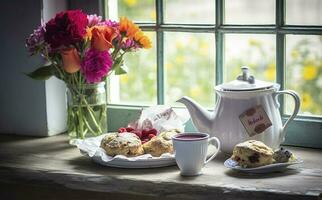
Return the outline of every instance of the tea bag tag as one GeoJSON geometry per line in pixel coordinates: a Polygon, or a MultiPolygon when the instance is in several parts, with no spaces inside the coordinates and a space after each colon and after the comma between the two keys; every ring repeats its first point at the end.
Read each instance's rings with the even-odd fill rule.
{"type": "Polygon", "coordinates": [[[264,109],[263,106],[259,105],[256,106],[251,108],[250,108],[243,112],[239,117],[240,120],[249,136],[250,137],[254,136],[263,132],[272,125],[272,123],[264,109]]]}

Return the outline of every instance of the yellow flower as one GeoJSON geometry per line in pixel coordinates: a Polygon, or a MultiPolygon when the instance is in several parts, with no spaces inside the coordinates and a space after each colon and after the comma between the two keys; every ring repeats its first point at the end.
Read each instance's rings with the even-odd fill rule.
{"type": "Polygon", "coordinates": [[[132,7],[136,5],[137,4],[137,0],[124,0],[125,4],[130,7],[132,7]]]}
{"type": "Polygon", "coordinates": [[[183,56],[178,56],[175,58],[175,62],[178,64],[183,64],[185,59],[183,56]]]}
{"type": "Polygon", "coordinates": [[[120,76],[121,83],[125,83],[124,84],[128,83],[129,78],[128,75],[124,75],[120,76]]]}
{"type": "Polygon", "coordinates": [[[152,20],[155,20],[156,18],[156,12],[154,10],[150,12],[150,16],[152,20]]]}
{"type": "Polygon", "coordinates": [[[170,63],[166,63],[165,66],[168,71],[170,69],[174,66],[170,63]]]}
{"type": "Polygon", "coordinates": [[[276,80],[275,79],[276,72],[274,68],[270,68],[268,69],[264,72],[264,74],[266,79],[270,81],[276,80]]]}
{"type": "Polygon", "coordinates": [[[275,80],[276,72],[275,62],[274,64],[273,62],[269,64],[267,69],[264,71],[264,75],[267,80],[271,81],[275,80]]]}
{"type": "Polygon", "coordinates": [[[249,39],[248,43],[249,41],[249,45],[254,46],[260,46],[260,41],[255,39],[249,39]]]}
{"type": "Polygon", "coordinates": [[[207,56],[209,52],[209,44],[204,42],[200,45],[199,51],[201,55],[207,56]]]}
{"type": "Polygon", "coordinates": [[[291,56],[296,59],[297,58],[301,55],[300,54],[298,50],[294,50],[291,52],[291,56]]]}
{"type": "Polygon", "coordinates": [[[177,49],[182,48],[183,48],[184,45],[183,44],[180,40],[176,40],[175,44],[177,49]]]}
{"type": "Polygon", "coordinates": [[[200,86],[199,88],[199,86],[195,86],[191,88],[189,92],[192,97],[198,97],[203,94],[202,93],[200,86]]]}
{"type": "Polygon", "coordinates": [[[301,96],[302,104],[302,108],[303,110],[307,110],[312,104],[312,98],[310,94],[309,93],[305,93],[305,91],[301,96]]]}
{"type": "Polygon", "coordinates": [[[306,79],[306,81],[315,79],[317,75],[317,67],[313,65],[305,65],[303,69],[303,77],[305,81],[306,79]]]}
{"type": "Polygon", "coordinates": [[[91,27],[87,27],[86,29],[86,33],[84,37],[85,40],[91,40],[92,38],[92,31],[93,27],[89,28],[91,27]]]}

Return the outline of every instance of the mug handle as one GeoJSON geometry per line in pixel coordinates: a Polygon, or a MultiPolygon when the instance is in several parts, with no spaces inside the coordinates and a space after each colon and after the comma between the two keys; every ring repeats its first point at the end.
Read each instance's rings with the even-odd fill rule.
{"type": "Polygon", "coordinates": [[[215,157],[218,153],[220,150],[220,143],[219,139],[215,137],[210,137],[212,138],[208,139],[208,144],[210,144],[214,145],[217,149],[217,151],[209,158],[205,161],[205,165],[206,164],[214,158],[215,158],[215,157]],[[213,143],[216,142],[216,144],[213,143]]]}
{"type": "Polygon", "coordinates": [[[299,111],[300,105],[300,98],[298,94],[294,91],[290,90],[286,90],[282,91],[277,91],[275,94],[275,101],[279,108],[279,105],[277,97],[282,94],[286,94],[292,96],[295,103],[294,109],[292,114],[283,125],[280,140],[281,138],[281,142],[283,142],[285,138],[286,129],[289,123],[295,118],[299,111]]]}

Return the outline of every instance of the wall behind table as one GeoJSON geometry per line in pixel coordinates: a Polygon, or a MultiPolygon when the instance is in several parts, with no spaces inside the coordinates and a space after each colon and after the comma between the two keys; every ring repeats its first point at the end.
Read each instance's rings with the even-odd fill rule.
{"type": "Polygon", "coordinates": [[[25,46],[25,39],[41,24],[42,8],[44,12],[44,16],[48,16],[48,13],[55,13],[57,9],[64,7],[64,1],[36,0],[30,0],[26,1],[20,0],[12,0],[8,1],[0,1],[0,22],[1,26],[0,37],[0,108],[0,133],[11,134],[17,134],[41,136],[46,136],[56,134],[62,132],[66,127],[62,121],[60,113],[64,112],[64,105],[61,105],[64,91],[57,91],[62,87],[62,83],[53,78],[48,81],[36,81],[27,77],[24,73],[32,71],[43,64],[43,59],[39,56],[34,56],[30,57],[25,46]],[[46,92],[48,99],[48,94],[59,97],[60,105],[56,105],[54,101],[50,102],[46,102],[46,92]],[[54,108],[49,111],[48,108],[54,108]]]}

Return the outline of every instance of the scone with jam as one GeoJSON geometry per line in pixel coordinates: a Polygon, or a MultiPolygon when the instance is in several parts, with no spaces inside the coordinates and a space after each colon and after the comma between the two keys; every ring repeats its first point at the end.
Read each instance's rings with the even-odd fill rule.
{"type": "Polygon", "coordinates": [[[141,144],[141,141],[138,136],[133,133],[123,132],[125,133],[114,133],[108,134],[102,139],[100,147],[104,149],[105,150],[107,155],[113,156],[118,155],[123,155],[129,157],[138,156],[144,154],[144,150],[141,144]]]}
{"type": "Polygon", "coordinates": [[[274,151],[269,147],[262,142],[254,140],[249,140],[242,143],[237,144],[233,150],[233,154],[231,158],[236,161],[239,165],[243,167],[250,168],[262,166],[270,164],[272,164],[274,160],[273,157],[274,151]]]}
{"type": "Polygon", "coordinates": [[[155,157],[158,157],[165,153],[173,153],[173,150],[172,137],[178,134],[180,132],[176,130],[170,130],[172,131],[168,131],[160,133],[158,136],[154,137],[149,141],[143,144],[143,147],[146,154],[150,154],[155,157]]]}

